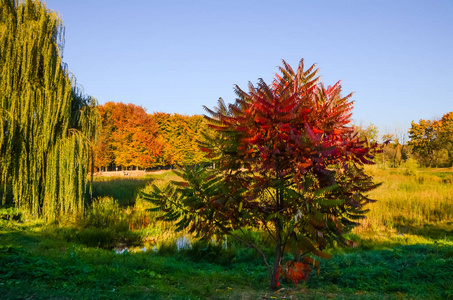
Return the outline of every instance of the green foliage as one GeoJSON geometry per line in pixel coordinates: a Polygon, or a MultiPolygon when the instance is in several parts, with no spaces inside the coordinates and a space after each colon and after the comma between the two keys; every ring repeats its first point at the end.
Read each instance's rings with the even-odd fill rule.
{"type": "MultiPolygon", "coordinates": [[[[140,209],[151,207],[139,199],[133,209],[123,207],[111,199],[99,199],[90,223],[80,223],[78,227],[49,226],[42,223],[20,223],[9,218],[20,213],[16,208],[0,208],[0,236],[0,292],[5,299],[35,298],[40,299],[67,298],[69,293],[72,299],[101,298],[116,299],[258,299],[265,298],[324,299],[328,298],[351,299],[446,299],[451,298],[453,246],[453,208],[445,205],[451,202],[451,190],[445,180],[452,176],[451,172],[433,171],[429,169],[416,170],[416,175],[407,176],[399,169],[384,170],[371,166],[366,168],[368,173],[387,183],[372,191],[370,195],[380,200],[371,206],[361,226],[344,237],[353,241],[353,247],[334,247],[327,251],[334,256],[331,260],[320,260],[321,273],[313,272],[301,287],[282,279],[283,290],[272,292],[266,288],[267,270],[260,262],[260,254],[244,246],[233,238],[217,236],[215,240],[195,240],[189,236],[191,246],[178,251],[175,243],[178,236],[171,233],[175,228],[154,220],[161,212],[152,213],[148,228],[124,231],[124,223],[114,221],[120,217],[130,223],[139,221],[140,209]],[[378,218],[399,221],[378,223],[380,231],[370,231],[364,227],[378,218]],[[118,255],[110,249],[119,243],[126,244],[130,250],[118,255]],[[147,252],[136,252],[135,241],[146,241],[147,252]],[[425,219],[435,211],[441,213],[437,222],[425,219]],[[419,211],[423,212],[424,220],[418,223],[416,218],[419,211]],[[97,221],[95,215],[105,222],[97,221]]],[[[240,229],[232,233],[245,236],[268,255],[273,253],[272,242],[263,230],[240,229]]],[[[157,176],[161,190],[165,187],[164,181],[178,179],[170,172],[166,175],[157,176]]],[[[283,258],[290,260],[295,258],[289,253],[283,258]]],[[[144,191],[151,192],[152,186],[147,186],[144,191]]]]}
{"type": "Polygon", "coordinates": [[[353,125],[355,131],[357,132],[360,139],[364,139],[366,138],[369,142],[373,143],[378,141],[379,131],[378,127],[372,123],[371,123],[366,127],[361,124],[357,125],[353,125]]]}
{"type": "Polygon", "coordinates": [[[205,262],[196,262],[184,253],[177,254],[173,256],[164,256],[153,252],[116,254],[110,251],[61,242],[55,242],[39,237],[33,238],[33,243],[28,243],[29,237],[21,233],[7,236],[5,240],[9,246],[0,246],[0,290],[6,299],[34,297],[39,299],[46,298],[66,298],[69,293],[72,299],[98,298],[119,299],[185,299],[218,297],[229,298],[246,291],[258,295],[263,287],[262,279],[266,276],[263,268],[242,263],[223,265],[205,262]]]}
{"type": "MultiPolygon", "coordinates": [[[[123,223],[125,216],[124,210],[122,210],[118,204],[114,199],[109,197],[99,198],[94,200],[84,219],[84,225],[87,227],[106,228],[110,228],[114,226],[118,226],[119,223],[123,223]]],[[[122,230],[128,230],[127,222],[122,230]]]]}
{"type": "Polygon", "coordinates": [[[13,207],[7,207],[3,208],[0,208],[0,219],[5,220],[14,221],[12,220],[19,221],[21,218],[22,213],[17,209],[13,207]]]}
{"type": "Polygon", "coordinates": [[[322,262],[323,273],[319,275],[314,274],[312,280],[307,284],[311,288],[319,288],[328,284],[333,284],[342,290],[351,289],[362,291],[384,293],[398,293],[402,295],[411,295],[410,297],[422,298],[422,295],[426,295],[430,298],[438,297],[446,299],[453,297],[453,259],[451,255],[451,246],[443,247],[419,245],[411,246],[398,246],[391,249],[369,251],[338,255],[331,260],[322,262]],[[424,284],[414,285],[413,281],[420,281],[424,284]],[[345,268],[349,272],[344,272],[345,268]]]}
{"type": "Polygon", "coordinates": [[[131,230],[134,226],[138,228],[139,219],[143,216],[140,212],[132,209],[125,210],[118,205],[117,201],[109,197],[99,198],[94,200],[91,206],[86,209],[84,217],[79,220],[76,226],[49,226],[42,230],[47,237],[56,238],[69,242],[77,242],[90,247],[97,247],[107,249],[111,249],[118,245],[129,246],[136,246],[142,242],[142,238],[139,233],[131,230]]]}
{"type": "Polygon", "coordinates": [[[407,175],[415,175],[416,173],[416,171],[419,166],[418,167],[418,162],[414,159],[413,158],[409,158],[404,164],[404,174],[407,175]]]}
{"type": "Polygon", "coordinates": [[[383,146],[383,152],[377,155],[375,161],[379,166],[385,169],[386,167],[395,168],[401,167],[408,159],[412,156],[411,149],[405,142],[405,136],[396,130],[395,129],[395,134],[387,134],[383,135],[382,140],[384,141],[383,146]],[[400,136],[398,139],[398,135],[400,136]]]}
{"type": "Polygon", "coordinates": [[[0,108],[0,150],[1,190],[4,198],[8,187],[12,186],[12,193],[16,204],[28,218],[43,217],[48,220],[78,216],[82,214],[88,164],[91,142],[95,140],[99,122],[99,116],[94,98],[82,96],[68,70],[61,60],[64,36],[62,23],[57,14],[48,10],[40,1],[24,1],[2,0],[0,7],[0,108]]]}

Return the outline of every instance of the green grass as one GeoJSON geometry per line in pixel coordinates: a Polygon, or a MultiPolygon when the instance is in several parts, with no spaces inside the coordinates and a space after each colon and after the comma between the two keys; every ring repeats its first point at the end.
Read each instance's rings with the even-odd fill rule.
{"type": "Polygon", "coordinates": [[[437,170],[383,170],[373,167],[368,169],[378,181],[385,181],[384,185],[371,194],[379,201],[368,206],[372,210],[348,238],[356,242],[356,247],[329,249],[333,256],[332,260],[322,260],[319,275],[315,270],[310,276],[309,280],[298,285],[282,282],[282,289],[276,292],[268,290],[267,272],[260,258],[256,253],[229,240],[227,249],[221,245],[193,242],[192,247],[177,252],[174,240],[181,235],[175,233],[173,225],[157,221],[158,213],[146,213],[150,205],[137,197],[138,191],[148,189],[147,184],[177,179],[172,172],[142,179],[111,179],[94,182],[98,196],[87,209],[84,220],[76,224],[20,223],[20,212],[10,207],[0,208],[0,296],[4,299],[264,299],[453,299],[453,195],[448,173],[437,170]],[[117,255],[114,249],[118,244],[127,245],[130,250],[117,255]],[[148,247],[146,252],[133,251],[144,246],[148,247]]]}
{"type": "Polygon", "coordinates": [[[174,252],[160,253],[147,252],[137,253],[115,254],[115,252],[97,248],[92,248],[56,240],[43,238],[32,230],[25,228],[27,230],[2,231],[3,244],[0,249],[0,290],[7,299],[22,299],[30,297],[37,299],[59,298],[68,299],[98,298],[115,299],[151,299],[170,298],[175,299],[204,298],[224,294],[233,293],[228,287],[235,286],[236,291],[259,292],[268,285],[265,279],[266,273],[259,261],[233,264],[225,264],[209,263],[199,259],[193,261],[183,253],[174,252]]]}
{"type": "Polygon", "coordinates": [[[417,299],[447,299],[453,296],[453,242],[451,238],[436,240],[421,240],[426,244],[408,244],[402,239],[388,239],[384,243],[363,240],[363,246],[353,249],[333,249],[334,257],[330,260],[322,260],[320,275],[314,272],[308,281],[296,286],[292,283],[283,283],[284,290],[277,292],[269,291],[266,271],[257,255],[247,249],[231,251],[216,247],[199,245],[187,250],[178,252],[174,248],[157,251],[117,254],[113,251],[81,245],[43,236],[41,225],[27,226],[3,222],[0,231],[2,242],[0,249],[0,292],[4,299],[103,299],[258,299],[264,297],[303,299],[308,298],[323,299],[331,297],[338,299],[360,298],[367,299],[395,299],[399,297],[417,299]]]}

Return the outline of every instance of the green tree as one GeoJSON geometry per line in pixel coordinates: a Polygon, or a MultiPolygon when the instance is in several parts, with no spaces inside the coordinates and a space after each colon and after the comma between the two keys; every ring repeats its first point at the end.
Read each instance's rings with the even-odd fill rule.
{"type": "Polygon", "coordinates": [[[439,120],[420,120],[419,123],[412,122],[411,127],[409,130],[410,140],[408,144],[411,148],[413,153],[418,159],[421,165],[428,167],[436,166],[439,167],[451,167],[453,164],[453,112],[448,112],[439,120]]]}
{"type": "Polygon", "coordinates": [[[40,1],[30,1],[0,0],[0,159],[1,187],[4,192],[7,186],[11,184],[15,203],[28,216],[56,219],[63,216],[76,215],[82,211],[85,191],[89,156],[99,125],[99,116],[95,100],[90,97],[84,97],[76,87],[76,83],[61,60],[64,39],[62,22],[56,13],[48,10],[40,1]]]}
{"type": "Polygon", "coordinates": [[[273,83],[268,85],[261,79],[257,86],[249,85],[249,93],[236,86],[235,91],[238,97],[235,103],[227,106],[220,99],[218,108],[212,110],[205,107],[210,116],[206,116],[211,128],[217,131],[217,136],[204,145],[205,150],[216,163],[217,168],[187,167],[180,174],[186,181],[172,184],[162,189],[154,185],[153,192],[143,196],[157,205],[157,209],[164,211],[166,220],[178,220],[179,226],[206,238],[216,234],[229,234],[260,253],[268,269],[271,288],[276,289],[279,285],[283,264],[282,260],[284,252],[293,252],[294,260],[286,264],[285,276],[294,280],[305,279],[310,264],[316,263],[308,254],[313,254],[322,258],[330,258],[323,250],[333,241],[346,245],[343,234],[353,227],[366,211],[364,205],[372,201],[363,194],[377,186],[360,166],[365,163],[370,163],[377,145],[358,139],[349,125],[352,107],[351,94],[342,98],[339,83],[327,88],[318,83],[317,72],[313,66],[304,71],[302,60],[296,72],[284,62],[273,83]],[[267,233],[273,242],[274,250],[272,259],[248,236],[246,228],[258,229],[267,233]]]}
{"type": "Polygon", "coordinates": [[[365,127],[361,124],[357,125],[353,125],[354,128],[357,133],[359,138],[362,139],[366,139],[370,142],[373,143],[378,141],[379,134],[379,130],[377,126],[372,123],[371,123],[366,127],[365,127]]]}

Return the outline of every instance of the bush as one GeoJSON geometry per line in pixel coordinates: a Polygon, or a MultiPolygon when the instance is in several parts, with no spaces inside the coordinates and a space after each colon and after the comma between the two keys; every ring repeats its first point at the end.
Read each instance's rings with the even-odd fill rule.
{"type": "Polygon", "coordinates": [[[404,175],[409,175],[407,176],[415,175],[416,173],[416,171],[419,166],[418,162],[414,159],[412,158],[410,158],[405,162],[404,167],[404,175]]]}
{"type": "Polygon", "coordinates": [[[11,221],[20,221],[22,216],[22,213],[17,209],[13,207],[7,207],[9,208],[4,208],[0,209],[0,219],[11,221]]]}
{"type": "Polygon", "coordinates": [[[77,228],[59,228],[52,233],[67,241],[75,240],[87,246],[94,247],[98,247],[108,249],[115,247],[115,245],[120,244],[127,246],[138,245],[141,241],[139,234],[130,230],[135,221],[135,226],[138,227],[143,218],[143,212],[139,213],[132,209],[127,210],[120,207],[117,201],[111,197],[96,198],[90,207],[86,209],[85,216],[77,228]]]}
{"type": "Polygon", "coordinates": [[[128,230],[128,224],[126,214],[124,210],[120,208],[118,202],[111,197],[106,197],[102,198],[98,198],[93,201],[91,207],[87,211],[83,223],[84,227],[109,228],[114,228],[119,231],[123,231],[128,230]]]}

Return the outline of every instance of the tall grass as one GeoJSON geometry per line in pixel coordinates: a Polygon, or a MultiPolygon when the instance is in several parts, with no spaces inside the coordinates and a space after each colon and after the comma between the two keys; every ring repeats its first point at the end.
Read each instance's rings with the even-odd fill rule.
{"type": "Polygon", "coordinates": [[[149,247],[167,246],[185,233],[176,233],[174,224],[160,221],[161,212],[151,212],[147,211],[154,205],[141,199],[140,191],[149,192],[151,187],[150,183],[164,186],[168,181],[180,179],[172,172],[167,172],[162,174],[150,175],[140,178],[106,177],[99,177],[93,182],[92,192],[93,198],[88,203],[84,217],[74,227],[72,231],[67,228],[52,229],[54,234],[58,232],[64,240],[75,240],[89,246],[97,246],[102,248],[125,247],[138,246],[138,244],[144,244],[149,247]]]}
{"type": "MultiPolygon", "coordinates": [[[[369,193],[369,197],[379,201],[368,205],[369,211],[354,232],[360,236],[378,235],[384,232],[407,233],[420,230],[429,225],[439,228],[445,225],[449,228],[453,223],[453,172],[433,169],[419,169],[414,165],[409,163],[399,169],[381,169],[376,166],[367,166],[366,170],[368,174],[372,175],[376,182],[383,182],[382,186],[369,193]]],[[[161,212],[150,212],[146,210],[154,206],[139,197],[139,191],[150,192],[151,183],[163,186],[172,180],[181,179],[172,172],[167,172],[161,174],[148,176],[140,179],[118,178],[101,179],[94,183],[94,192],[100,197],[88,208],[84,227],[115,228],[115,232],[133,231],[147,246],[168,247],[185,233],[175,232],[174,224],[160,221],[161,212]]]]}
{"type": "Polygon", "coordinates": [[[435,225],[448,224],[453,221],[453,172],[440,172],[429,170],[417,170],[404,168],[398,169],[383,170],[373,166],[369,166],[366,171],[378,182],[383,182],[383,185],[369,193],[369,197],[379,201],[368,205],[369,211],[359,227],[354,230],[358,233],[368,230],[376,231],[421,228],[427,225],[435,225]]]}

